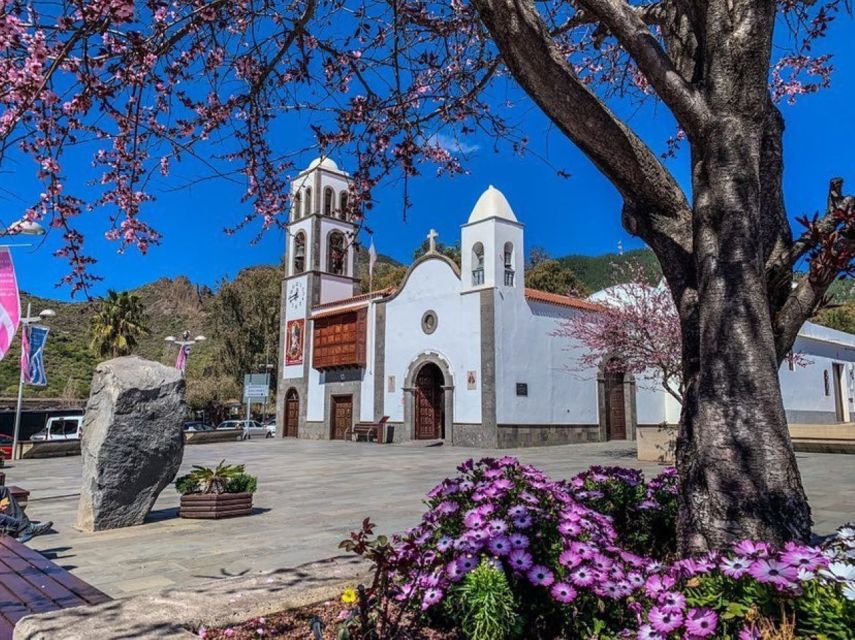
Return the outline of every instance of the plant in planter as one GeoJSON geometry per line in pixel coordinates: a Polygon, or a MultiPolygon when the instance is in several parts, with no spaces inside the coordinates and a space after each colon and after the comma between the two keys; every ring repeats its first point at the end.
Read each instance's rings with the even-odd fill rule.
{"type": "Polygon", "coordinates": [[[180,516],[186,518],[216,519],[248,515],[252,508],[252,496],[257,486],[257,478],[245,473],[244,465],[227,465],[224,460],[214,468],[195,465],[190,473],[177,478],[175,485],[181,496],[180,516]]]}

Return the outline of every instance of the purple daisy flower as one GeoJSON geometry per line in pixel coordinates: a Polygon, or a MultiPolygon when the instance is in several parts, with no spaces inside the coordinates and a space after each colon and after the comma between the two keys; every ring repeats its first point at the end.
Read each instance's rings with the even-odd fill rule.
{"type": "Polygon", "coordinates": [[[718,620],[717,614],[709,608],[691,608],[688,613],[685,620],[685,626],[687,633],[694,637],[701,638],[708,637],[715,633],[718,620]]]}
{"type": "Polygon", "coordinates": [[[591,564],[594,569],[605,572],[609,570],[613,566],[613,561],[605,556],[601,554],[597,553],[591,560],[591,564]]]}
{"type": "Polygon", "coordinates": [[[772,559],[758,559],[749,567],[748,572],[761,583],[773,584],[785,587],[790,585],[796,581],[798,577],[798,572],[794,567],[779,561],[772,559]]]}
{"type": "Polygon", "coordinates": [[[550,586],[554,581],[554,575],[549,569],[541,565],[533,565],[527,573],[527,576],[530,582],[535,586],[550,586]]]}
{"type": "Polygon", "coordinates": [[[665,636],[658,632],[654,630],[650,624],[643,624],[639,629],[637,635],[637,640],[665,640],[665,636]]]}
{"type": "Polygon", "coordinates": [[[568,536],[575,536],[581,533],[581,528],[577,523],[564,520],[560,523],[558,527],[558,531],[563,535],[568,536]]]}
{"type": "Polygon", "coordinates": [[[580,566],[570,572],[570,579],[572,583],[578,587],[586,587],[592,585],[595,578],[593,573],[587,566],[580,566]]]}
{"type": "Polygon", "coordinates": [[[655,630],[664,634],[669,634],[683,625],[683,615],[679,612],[667,611],[660,607],[653,607],[648,614],[648,619],[655,630]]]}
{"type": "Polygon", "coordinates": [[[791,548],[780,556],[781,561],[795,568],[803,568],[808,571],[814,571],[817,567],[817,561],[820,555],[814,550],[807,547],[794,547],[796,548],[791,548]]]}
{"type": "Polygon", "coordinates": [[[472,509],[464,514],[464,525],[468,528],[473,529],[478,528],[483,526],[485,521],[484,516],[476,509],[472,509]]]}
{"type": "Polygon", "coordinates": [[[532,524],[532,518],[527,515],[522,517],[513,519],[514,526],[518,529],[525,529],[529,528],[532,524]]]}
{"type": "Polygon", "coordinates": [[[452,547],[453,541],[449,536],[443,536],[437,541],[436,546],[437,550],[443,553],[448,550],[452,547]]]}
{"type": "Polygon", "coordinates": [[[530,542],[528,537],[521,533],[513,533],[509,538],[511,545],[514,549],[524,549],[528,547],[530,542]]]}
{"type": "Polygon", "coordinates": [[[525,506],[519,505],[514,505],[508,509],[507,513],[509,517],[513,519],[525,516],[528,514],[528,510],[525,506]]]}
{"type": "Polygon", "coordinates": [[[510,553],[512,548],[510,541],[506,536],[498,536],[491,540],[488,545],[490,552],[499,557],[504,556],[510,553]]]}
{"type": "Polygon", "coordinates": [[[507,531],[508,527],[507,523],[503,520],[499,519],[494,519],[487,522],[487,527],[489,531],[492,535],[499,535],[503,534],[507,531]]]}
{"type": "Polygon", "coordinates": [[[559,555],[559,563],[564,566],[568,568],[572,568],[577,566],[582,563],[582,558],[576,552],[571,549],[567,549],[559,555]]]}
{"type": "Polygon", "coordinates": [[[734,552],[740,555],[753,559],[767,557],[769,554],[769,545],[763,542],[757,542],[750,540],[743,540],[733,545],[734,552]]]}
{"type": "Polygon", "coordinates": [[[425,610],[436,604],[442,600],[444,594],[442,590],[438,588],[430,588],[425,592],[420,609],[425,610]]]}
{"type": "Polygon", "coordinates": [[[508,562],[512,568],[518,571],[526,571],[531,567],[533,562],[532,557],[528,552],[522,549],[516,549],[509,554],[508,558],[508,562]]]}
{"type": "Polygon", "coordinates": [[[551,588],[550,593],[555,601],[564,604],[570,603],[576,598],[577,594],[576,590],[570,585],[564,582],[557,582],[551,588]]]}
{"type": "Polygon", "coordinates": [[[740,579],[747,571],[751,564],[751,561],[740,556],[734,556],[736,557],[723,559],[720,564],[721,571],[727,576],[734,579],[740,579]]]}
{"type": "Polygon", "coordinates": [[[436,508],[437,513],[444,515],[448,515],[456,513],[460,508],[458,504],[454,502],[449,500],[445,500],[439,504],[436,508]]]}
{"type": "Polygon", "coordinates": [[[666,611],[678,612],[683,610],[685,608],[686,600],[685,596],[682,593],[670,591],[662,593],[659,597],[659,603],[662,609],[666,611]]]}
{"type": "Polygon", "coordinates": [[[456,561],[458,568],[463,574],[467,573],[471,571],[476,567],[478,563],[476,558],[472,554],[468,554],[459,557],[456,561]]]}

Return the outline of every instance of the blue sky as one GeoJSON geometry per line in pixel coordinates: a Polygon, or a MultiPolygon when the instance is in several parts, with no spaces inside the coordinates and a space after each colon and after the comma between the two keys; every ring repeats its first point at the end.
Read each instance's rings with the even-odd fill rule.
{"type": "MultiPolygon", "coordinates": [[[[573,146],[532,106],[520,105],[516,117],[524,121],[533,154],[517,158],[506,148],[495,154],[488,141],[468,140],[473,146],[483,145],[469,153],[466,176],[435,178],[430,167],[410,184],[412,207],[403,220],[400,184],[386,184],[376,192],[377,205],[366,223],[373,228],[378,251],[407,262],[430,228],[436,228],[443,242],[453,243],[480,193],[491,183],[504,192],[525,228],[526,247],[541,246],[556,256],[571,253],[596,254],[615,251],[619,241],[626,249],[643,246],[620,226],[620,200],[615,190],[573,146]],[[570,179],[556,176],[555,167],[571,173],[570,179]],[[540,158],[548,158],[553,169],[540,158]]],[[[178,191],[170,190],[182,178],[190,181],[199,175],[194,167],[175,165],[170,182],[160,182],[157,202],[150,205],[146,215],[165,238],[144,257],[133,248],[119,256],[115,244],[102,239],[108,224],[105,213],[84,215],[79,226],[86,236],[88,251],[99,260],[92,271],[105,279],[91,290],[97,296],[109,289],[129,289],[162,277],[188,276],[193,282],[213,286],[224,277],[232,277],[243,267],[280,261],[285,235],[280,229],[268,232],[257,244],[251,243],[258,229],[249,229],[231,237],[222,231],[237,222],[245,209],[240,200],[241,186],[210,180],[178,191]]],[[[832,89],[800,99],[796,106],[783,106],[787,127],[785,137],[785,182],[788,211],[792,217],[823,208],[829,178],[841,174],[847,181],[848,192],[855,192],[855,162],[851,151],[855,137],[855,44],[852,18],[843,16],[821,49],[834,52],[835,70],[832,89]]],[[[62,244],[55,230],[36,247],[14,249],[21,289],[47,297],[69,299],[69,289],[54,286],[67,271],[67,265],[51,253],[62,244]]],[[[0,220],[7,223],[15,219],[38,192],[31,165],[4,164],[0,180],[0,220]]],[[[618,105],[617,110],[659,152],[674,129],[669,116],[651,105],[638,110],[628,105],[618,105]]],[[[296,148],[309,138],[309,132],[293,121],[276,134],[294,140],[296,148]]],[[[683,185],[687,185],[685,154],[668,163],[683,185]]],[[[68,171],[69,184],[82,181],[72,166],[68,171]]],[[[342,168],[348,169],[348,158],[333,156],[342,168]]],[[[307,153],[300,164],[306,165],[315,154],[307,153]]],[[[287,148],[280,140],[275,147],[287,148]]]]}

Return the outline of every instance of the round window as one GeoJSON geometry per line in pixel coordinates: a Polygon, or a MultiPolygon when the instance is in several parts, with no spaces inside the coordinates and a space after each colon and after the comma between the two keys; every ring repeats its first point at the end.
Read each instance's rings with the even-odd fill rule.
{"type": "Polygon", "coordinates": [[[438,323],[437,315],[434,311],[430,310],[423,314],[421,322],[422,329],[425,334],[432,334],[436,330],[438,323]]]}

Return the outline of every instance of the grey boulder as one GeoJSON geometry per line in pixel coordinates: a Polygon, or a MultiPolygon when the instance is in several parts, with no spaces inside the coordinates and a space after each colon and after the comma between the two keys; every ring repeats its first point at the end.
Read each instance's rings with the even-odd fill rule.
{"type": "Polygon", "coordinates": [[[83,479],[76,527],[84,531],[96,531],[142,524],[159,494],[174,478],[182,462],[184,443],[182,424],[185,413],[185,382],[178,369],[135,356],[126,356],[103,362],[96,367],[83,423],[81,449],[83,465],[83,479]]]}

